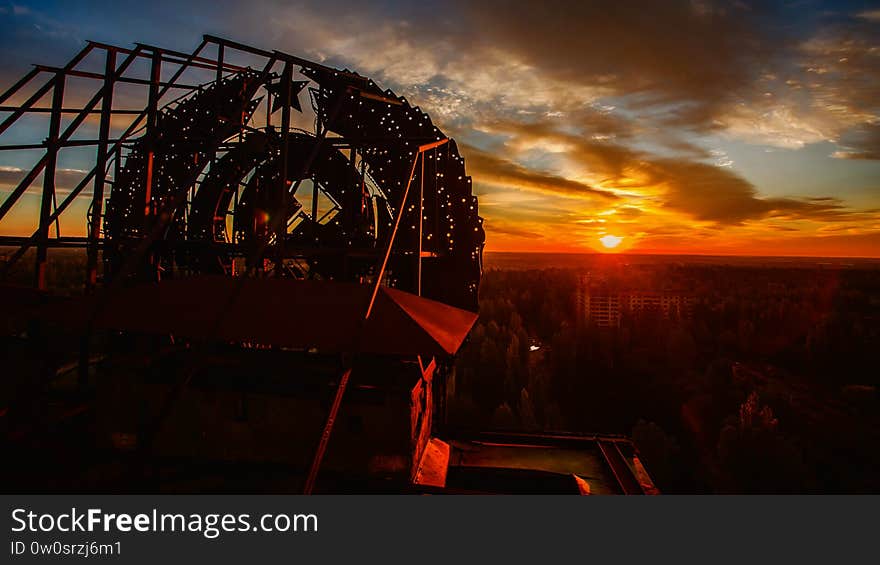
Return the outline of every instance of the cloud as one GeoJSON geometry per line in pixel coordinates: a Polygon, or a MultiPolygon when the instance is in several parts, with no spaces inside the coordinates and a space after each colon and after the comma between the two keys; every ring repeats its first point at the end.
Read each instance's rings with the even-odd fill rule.
{"type": "Polygon", "coordinates": [[[681,0],[658,3],[627,0],[615,2],[545,2],[488,0],[480,2],[467,2],[464,11],[483,41],[511,53],[543,74],[574,84],[600,84],[621,93],[646,95],[644,99],[654,104],[685,100],[699,108],[712,107],[749,79],[752,63],[766,54],[772,40],[754,20],[753,11],[731,6],[722,8],[681,0]]]}
{"type": "Polygon", "coordinates": [[[664,160],[656,160],[647,165],[653,180],[660,186],[664,187],[663,200],[664,206],[682,211],[699,220],[729,225],[737,225],[749,220],[772,218],[804,219],[826,222],[842,221],[877,217],[874,212],[853,210],[838,200],[829,197],[800,199],[791,197],[781,198],[760,197],[753,185],[729,169],[695,162],[664,160]]]}
{"type": "Polygon", "coordinates": [[[529,169],[517,163],[499,156],[466,144],[459,145],[465,158],[469,173],[479,182],[571,197],[590,198],[595,197],[609,200],[613,200],[618,198],[614,193],[592,187],[583,183],[549,173],[529,169]]]}
{"type": "Polygon", "coordinates": [[[880,159],[880,122],[873,124],[867,124],[848,134],[841,141],[841,149],[832,154],[833,157],[844,159],[875,160],[880,159]]]}
{"type": "MultiPolygon", "coordinates": [[[[89,172],[80,169],[62,168],[58,168],[55,173],[56,191],[57,194],[65,194],[70,192],[83,178],[89,172]]],[[[14,166],[0,166],[0,190],[13,190],[26,175],[30,171],[14,166]]],[[[42,184],[43,174],[37,176],[28,189],[28,192],[35,193],[40,193],[42,190],[42,184]]],[[[90,194],[90,190],[91,186],[89,186],[80,194],[90,194]]]]}
{"type": "Polygon", "coordinates": [[[880,22],[880,10],[869,10],[867,11],[860,12],[857,16],[862,19],[873,22],[880,22]]]}
{"type": "Polygon", "coordinates": [[[544,234],[536,230],[525,229],[519,223],[507,221],[500,219],[487,219],[484,224],[487,231],[493,234],[504,235],[518,238],[537,239],[544,239],[544,234]]]}
{"type": "Polygon", "coordinates": [[[815,257],[828,256],[877,257],[876,251],[880,246],[880,231],[875,231],[868,233],[838,234],[823,236],[812,235],[799,237],[781,238],[776,240],[760,239],[756,243],[764,249],[765,254],[775,253],[780,254],[802,255],[815,257]]]}
{"type": "Polygon", "coordinates": [[[821,26],[817,32],[802,41],[790,52],[788,65],[777,73],[766,73],[744,90],[741,100],[724,108],[717,119],[723,130],[741,139],[786,148],[800,148],[812,143],[828,141],[844,146],[832,156],[842,158],[876,159],[880,153],[880,136],[873,133],[880,121],[880,49],[876,42],[876,25],[850,18],[840,22],[821,26]]]}
{"type": "Polygon", "coordinates": [[[561,152],[582,174],[600,179],[597,186],[613,193],[628,191],[635,198],[642,197],[658,203],[659,207],[682,212],[696,220],[726,225],[739,225],[747,221],[775,217],[782,217],[823,221],[865,220],[877,217],[875,211],[856,211],[834,197],[805,198],[760,196],[756,187],[729,167],[683,158],[666,158],[618,144],[595,140],[585,136],[562,132],[544,123],[498,122],[489,125],[490,130],[510,135],[505,146],[511,148],[547,145],[563,148],[561,152]]]}

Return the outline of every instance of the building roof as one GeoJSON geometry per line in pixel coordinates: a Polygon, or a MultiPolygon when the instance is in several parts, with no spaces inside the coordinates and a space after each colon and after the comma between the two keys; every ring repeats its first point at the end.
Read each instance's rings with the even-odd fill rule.
{"type": "Polygon", "coordinates": [[[372,290],[368,285],[328,281],[316,281],[275,278],[234,278],[218,276],[198,276],[143,284],[110,291],[106,294],[72,300],[63,306],[42,310],[41,318],[82,331],[94,315],[93,328],[157,334],[167,334],[190,338],[255,343],[300,349],[314,349],[322,353],[356,352],[393,355],[442,355],[456,352],[478,316],[474,313],[401,291],[384,287],[380,288],[369,320],[363,321],[372,290]]]}
{"type": "Polygon", "coordinates": [[[618,436],[585,436],[574,434],[542,434],[483,432],[454,437],[444,442],[432,438],[431,442],[446,444],[445,450],[426,450],[419,469],[416,484],[448,492],[524,493],[537,494],[659,494],[630,441],[618,436]]]}
{"type": "Polygon", "coordinates": [[[600,451],[593,446],[578,449],[567,447],[510,443],[488,443],[476,441],[464,442],[455,440],[450,462],[449,485],[478,490],[498,489],[502,492],[540,492],[578,493],[578,479],[587,483],[591,494],[616,494],[620,492],[613,475],[603,459],[600,451]]]}

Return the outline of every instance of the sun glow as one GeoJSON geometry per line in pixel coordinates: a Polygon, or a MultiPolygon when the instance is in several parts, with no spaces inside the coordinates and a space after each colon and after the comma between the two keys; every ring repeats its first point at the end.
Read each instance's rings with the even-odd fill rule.
{"type": "Polygon", "coordinates": [[[611,235],[607,235],[600,238],[599,240],[604,247],[608,249],[612,249],[616,247],[623,241],[622,237],[611,235]]]}

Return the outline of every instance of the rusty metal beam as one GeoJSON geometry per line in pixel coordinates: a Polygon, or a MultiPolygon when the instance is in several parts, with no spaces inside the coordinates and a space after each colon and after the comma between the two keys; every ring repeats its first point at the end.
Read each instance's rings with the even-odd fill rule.
{"type": "MultiPolygon", "coordinates": [[[[292,82],[293,66],[288,61],[284,66],[281,78],[281,88],[280,93],[282,105],[281,130],[282,142],[280,155],[281,163],[281,172],[278,190],[277,214],[282,217],[282,221],[276,222],[277,226],[275,232],[276,240],[275,275],[280,277],[283,271],[284,249],[285,240],[287,233],[287,225],[283,218],[287,209],[289,166],[289,147],[291,112],[292,82]]],[[[271,107],[267,107],[267,112],[271,112],[271,107]]]]}
{"type": "MultiPolygon", "coordinates": [[[[110,111],[112,114],[129,115],[134,115],[139,114],[142,110],[128,109],[114,109],[110,111]]],[[[43,107],[37,108],[30,108],[25,111],[28,113],[51,113],[54,109],[43,107]]],[[[83,108],[61,108],[61,114],[77,114],[83,112],[83,108]]],[[[13,112],[17,110],[18,106],[0,106],[0,112],[13,112]]],[[[95,114],[100,114],[103,110],[91,110],[86,113],[95,114]]]]}
{"type": "MultiPolygon", "coordinates": [[[[57,74],[55,74],[41,87],[8,117],[0,126],[0,135],[5,131],[32,106],[51,90],[57,78],[57,74]]],[[[62,68],[66,71],[71,70],[89,54],[92,49],[92,45],[88,45],[83,49],[62,68]]],[[[7,91],[4,96],[9,95],[11,96],[13,92],[7,91]]]]}
{"type": "Polygon", "coordinates": [[[434,142],[425,144],[419,146],[419,152],[424,152],[444,145],[449,142],[449,138],[444,138],[434,142]]]}
{"type": "Polygon", "coordinates": [[[343,396],[348,384],[352,370],[351,368],[347,368],[342,374],[336,390],[332,404],[319,441],[319,444],[314,457],[304,487],[304,494],[312,494],[315,486],[321,463],[323,459],[336,420],[343,396]]]}
{"type": "MultiPolygon", "coordinates": [[[[33,68],[0,96],[0,103],[1,105],[39,74],[40,70],[33,68]]],[[[15,111],[18,107],[13,107],[11,111],[15,111]]]]}
{"type": "Polygon", "coordinates": [[[264,57],[277,59],[276,53],[269,51],[257,48],[241,43],[207,34],[202,37],[204,41],[228,47],[244,52],[259,55],[264,57]]]}
{"type": "MultiPolygon", "coordinates": [[[[204,40],[213,43],[226,46],[239,51],[268,58],[274,58],[279,61],[292,63],[299,66],[331,72],[335,72],[350,78],[361,80],[366,83],[368,79],[354,73],[338,69],[281,51],[269,51],[231,40],[212,35],[203,35],[204,40]]],[[[399,104],[398,100],[394,102],[399,104]]]]}
{"type": "Polygon", "coordinates": [[[419,205],[418,212],[419,216],[418,227],[418,246],[416,259],[417,263],[417,295],[421,297],[422,291],[422,258],[423,236],[424,193],[425,163],[424,154],[421,154],[421,161],[420,182],[419,191],[419,205]]]}
{"type": "MultiPolygon", "coordinates": [[[[0,146],[0,151],[16,151],[42,149],[46,149],[48,146],[46,142],[36,144],[6,145],[0,146]]],[[[93,140],[81,140],[69,140],[59,144],[60,148],[81,147],[99,145],[102,141],[97,139],[93,140]]],[[[118,142],[125,141],[120,138],[118,139],[109,139],[110,142],[118,142]]]]}
{"type": "MultiPolygon", "coordinates": [[[[140,79],[120,76],[116,78],[116,82],[123,83],[149,86],[152,87],[155,85],[179,89],[194,90],[198,88],[198,85],[193,85],[164,82],[159,80],[155,80],[140,79]]],[[[103,80],[105,76],[101,73],[71,70],[68,70],[64,73],[69,76],[99,80],[103,80]]],[[[39,65],[37,68],[46,72],[57,72],[62,69],[55,67],[39,65]]],[[[152,58],[160,61],[164,60],[159,54],[152,58]]]]}
{"type": "Polygon", "coordinates": [[[59,146],[58,142],[61,126],[61,109],[63,105],[65,78],[64,73],[60,70],[54,81],[52,103],[53,111],[51,115],[47,140],[47,149],[41,200],[34,279],[34,286],[40,290],[45,290],[46,284],[47,241],[49,236],[50,216],[50,205],[55,201],[55,176],[59,146]]]}
{"type": "MultiPolygon", "coordinates": [[[[0,221],[4,217],[37,176],[42,172],[48,162],[49,156],[47,152],[37,163],[0,206],[0,221]]],[[[65,144],[82,123],[88,114],[86,112],[92,110],[102,98],[104,94],[103,86],[92,98],[86,105],[81,113],[74,118],[57,140],[57,144],[65,144]]],[[[130,54],[115,73],[117,78],[122,74],[135,59],[134,55],[130,54]]]]}
{"type": "Polygon", "coordinates": [[[222,55],[215,60],[205,57],[196,56],[192,58],[190,54],[174,50],[159,47],[144,43],[135,43],[144,50],[153,51],[158,51],[162,53],[164,62],[176,64],[184,64],[190,67],[212,70],[216,69],[238,72],[246,70],[247,68],[225,62],[222,55]]]}
{"type": "Polygon", "coordinates": [[[109,136],[114,87],[114,77],[116,66],[116,51],[108,50],[106,55],[105,68],[105,81],[104,85],[105,93],[102,103],[101,116],[99,127],[99,141],[97,152],[95,170],[95,179],[90,210],[89,235],[89,245],[87,251],[87,263],[86,286],[89,290],[93,288],[97,280],[97,264],[98,248],[97,244],[100,237],[104,189],[108,156],[109,136]]]}

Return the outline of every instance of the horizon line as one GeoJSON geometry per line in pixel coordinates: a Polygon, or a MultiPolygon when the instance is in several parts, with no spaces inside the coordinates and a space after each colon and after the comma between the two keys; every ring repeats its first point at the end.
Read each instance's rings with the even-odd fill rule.
{"type": "Polygon", "coordinates": [[[611,257],[616,256],[677,256],[700,257],[731,257],[754,258],[795,259],[852,259],[880,261],[880,255],[875,256],[839,255],[763,255],[728,253],[671,252],[653,251],[632,252],[624,251],[611,253],[592,250],[587,251],[502,251],[485,250],[484,253],[499,254],[557,255],[590,255],[611,257]]]}

